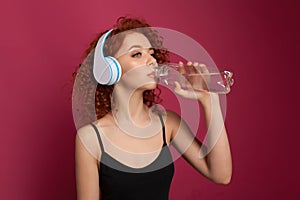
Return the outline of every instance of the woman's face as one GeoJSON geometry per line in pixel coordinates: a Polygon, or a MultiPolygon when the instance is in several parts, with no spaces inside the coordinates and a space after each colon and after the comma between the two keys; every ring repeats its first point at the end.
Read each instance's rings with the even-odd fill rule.
{"type": "Polygon", "coordinates": [[[129,85],[132,81],[136,87],[146,87],[144,86],[151,87],[145,89],[154,89],[156,86],[156,82],[152,74],[153,72],[153,67],[157,66],[156,59],[153,57],[154,51],[149,41],[143,34],[136,32],[129,32],[124,38],[123,42],[120,48],[114,56],[120,64],[122,68],[122,75],[121,79],[126,79],[126,81],[129,85]]]}

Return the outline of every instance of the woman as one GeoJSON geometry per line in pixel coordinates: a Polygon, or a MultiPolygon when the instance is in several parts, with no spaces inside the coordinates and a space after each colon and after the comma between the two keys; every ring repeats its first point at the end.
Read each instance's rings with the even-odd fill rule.
{"type": "MultiPolygon", "coordinates": [[[[77,199],[99,199],[99,195],[104,199],[168,199],[169,190],[174,171],[173,161],[168,147],[173,144],[186,160],[200,173],[209,179],[217,183],[226,184],[230,182],[232,169],[230,150],[219,101],[218,95],[203,91],[194,93],[182,90],[180,84],[176,83],[175,92],[183,97],[195,99],[202,105],[208,130],[209,137],[219,137],[213,149],[206,155],[203,150],[201,142],[194,138],[188,127],[178,115],[171,111],[162,112],[152,109],[152,105],[160,101],[159,96],[155,92],[157,88],[157,82],[152,75],[153,69],[159,64],[168,62],[168,53],[160,48],[162,44],[161,40],[152,29],[138,29],[149,26],[145,21],[137,19],[124,17],[119,19],[116,26],[108,36],[112,39],[105,43],[105,54],[113,56],[120,64],[122,73],[119,81],[112,85],[97,84],[95,100],[95,105],[97,120],[80,128],[77,133],[76,142],[76,167],[77,199]],[[117,40],[112,36],[121,35],[117,40]]],[[[91,53],[95,48],[101,34],[92,43],[86,54],[91,53]]],[[[90,74],[93,67],[82,64],[79,69],[85,67],[90,74]]],[[[188,66],[192,67],[192,63],[188,62],[188,66]]]]}

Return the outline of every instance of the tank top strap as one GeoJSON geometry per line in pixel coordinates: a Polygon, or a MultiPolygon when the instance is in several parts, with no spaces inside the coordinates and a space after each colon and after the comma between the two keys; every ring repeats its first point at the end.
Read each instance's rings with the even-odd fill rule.
{"type": "Polygon", "coordinates": [[[162,125],[163,139],[163,143],[164,141],[163,146],[166,146],[167,145],[165,133],[165,126],[162,115],[160,112],[159,114],[158,114],[162,125]]]}
{"type": "Polygon", "coordinates": [[[97,136],[98,140],[101,150],[101,152],[105,153],[103,152],[105,152],[104,149],[103,145],[99,131],[96,126],[92,123],[91,124],[95,131],[97,136]]]}

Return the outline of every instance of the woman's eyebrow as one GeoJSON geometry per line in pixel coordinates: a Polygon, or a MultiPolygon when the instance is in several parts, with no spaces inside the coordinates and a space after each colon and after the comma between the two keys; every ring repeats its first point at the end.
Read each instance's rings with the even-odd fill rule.
{"type": "Polygon", "coordinates": [[[154,49],[152,47],[148,47],[144,48],[143,46],[139,45],[135,45],[131,46],[128,50],[129,51],[134,48],[147,49],[154,49]]]}
{"type": "Polygon", "coordinates": [[[138,45],[134,45],[132,46],[127,50],[129,51],[134,48],[142,48],[142,46],[138,45]]]}

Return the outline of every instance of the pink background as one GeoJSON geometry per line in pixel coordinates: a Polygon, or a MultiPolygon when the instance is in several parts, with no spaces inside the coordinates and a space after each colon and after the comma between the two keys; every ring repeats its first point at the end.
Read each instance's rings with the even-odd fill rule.
{"type": "Polygon", "coordinates": [[[298,130],[299,118],[296,114],[299,110],[298,104],[299,80],[299,3],[295,1],[262,1],[258,0],[246,1],[233,0],[223,1],[165,1],[157,0],[147,1],[129,0],[125,1],[69,0],[64,1],[56,0],[47,1],[31,0],[2,0],[0,8],[1,35],[0,39],[1,71],[0,85],[1,93],[0,160],[0,200],[34,199],[75,199],[74,141],[75,129],[72,116],[71,103],[68,99],[71,86],[64,87],[70,78],[75,66],[79,64],[83,52],[97,32],[111,27],[119,16],[127,14],[144,17],[153,25],[173,29],[186,34],[198,41],[210,54],[218,66],[230,68],[234,73],[236,82],[227,99],[227,115],[226,122],[232,149],[234,167],[232,182],[226,186],[213,184],[196,172],[182,159],[176,161],[176,172],[171,190],[170,199],[225,199],[298,199],[299,191],[299,142],[300,138],[298,130]]]}

